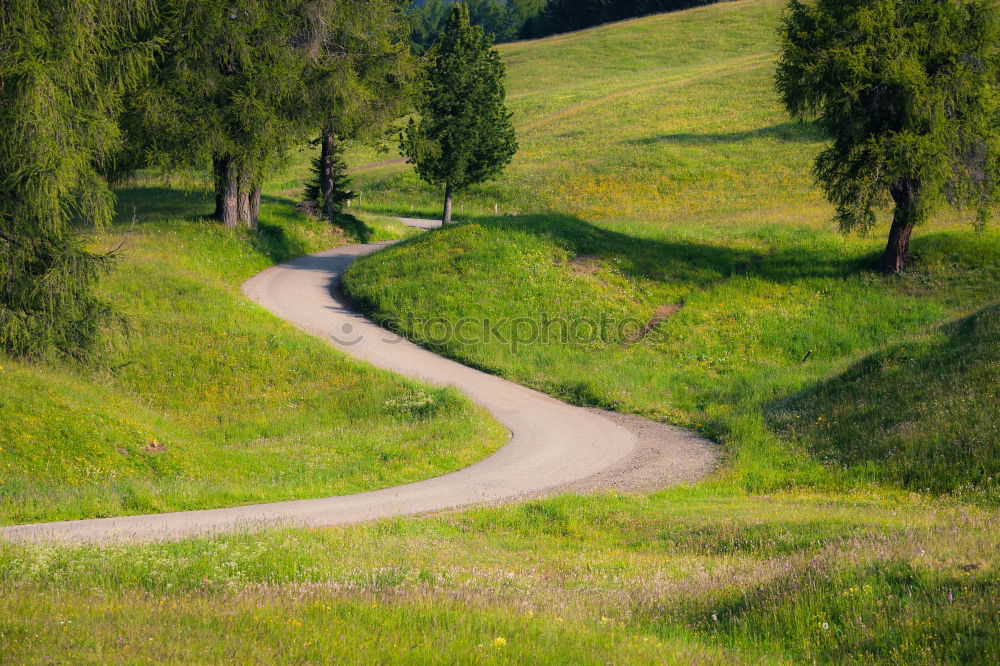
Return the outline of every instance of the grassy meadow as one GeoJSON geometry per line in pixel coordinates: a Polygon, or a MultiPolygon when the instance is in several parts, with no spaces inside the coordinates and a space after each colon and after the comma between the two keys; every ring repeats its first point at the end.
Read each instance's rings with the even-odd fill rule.
{"type": "Polygon", "coordinates": [[[942,506],[912,494],[889,501],[876,494],[737,496],[699,487],[641,496],[565,497],[500,508],[478,509],[417,520],[399,519],[348,528],[274,531],[156,545],[100,547],[0,546],[0,570],[6,607],[0,614],[0,649],[8,663],[42,662],[71,654],[76,663],[233,663],[781,663],[995,663],[1000,651],[995,622],[999,598],[994,555],[1000,544],[990,513],[970,507],[942,506]]]}
{"type": "MultiPolygon", "coordinates": [[[[668,229],[670,233],[714,237],[741,229],[805,221],[826,229],[829,213],[821,194],[812,186],[809,169],[820,139],[810,127],[791,122],[776,101],[771,80],[777,49],[775,26],[783,3],[777,0],[741,1],[683,12],[633,20],[536,41],[500,45],[508,70],[508,99],[521,147],[509,169],[496,181],[456,194],[455,213],[467,216],[553,212],[599,222],[604,226],[645,238],[668,229]]],[[[398,163],[354,174],[366,208],[390,213],[440,216],[440,193],[422,183],[407,165],[398,163]]],[[[352,156],[352,164],[367,164],[398,157],[394,150],[382,154],[363,147],[352,156]]]]}
{"type": "MultiPolygon", "coordinates": [[[[344,285],[367,311],[434,350],[574,402],[631,412],[691,427],[724,445],[723,467],[704,482],[645,495],[569,496],[325,530],[281,530],[145,545],[0,545],[0,662],[140,663],[782,663],[991,664],[1000,661],[997,388],[1000,383],[1000,237],[995,229],[978,235],[949,210],[915,233],[913,267],[896,279],[872,271],[882,239],[840,236],[809,169],[821,140],[809,126],[789,123],[771,89],[780,1],[743,0],[502,47],[521,150],[502,179],[457,195],[455,215],[466,223],[416,236],[353,265],[344,285]],[[573,321],[605,322],[604,335],[562,342],[560,326],[573,321]],[[443,339],[434,326],[493,321],[485,335],[443,339]],[[545,345],[530,324],[551,326],[545,345]]],[[[423,389],[351,362],[239,299],[238,282],[278,258],[332,243],[327,232],[286,213],[305,169],[300,159],[270,189],[269,232],[234,237],[201,222],[173,221],[190,197],[139,213],[129,258],[109,282],[108,296],[132,309],[137,331],[129,348],[101,372],[1,362],[3,424],[26,416],[100,410],[108,441],[134,426],[116,419],[130,413],[139,442],[166,441],[165,452],[219,453],[247,467],[211,462],[179,486],[196,498],[202,473],[214,473],[219,494],[279,492],[246,472],[264,470],[286,490],[323,479],[344,491],[429,473],[482,455],[498,442],[493,424],[447,390],[433,394],[441,408],[428,418],[386,412],[388,398],[423,389]],[[289,454],[252,466],[270,446],[287,446],[289,454]],[[50,392],[6,396],[29,379],[50,392]],[[327,450],[331,430],[357,445],[327,450]],[[370,443],[400,455],[374,462],[370,443]]],[[[355,172],[367,221],[394,234],[386,215],[437,215],[439,194],[399,164],[355,172]]],[[[21,497],[59,497],[33,500],[45,516],[76,509],[90,481],[50,483],[39,471],[23,482],[21,497]]],[[[397,156],[357,146],[350,161],[360,166],[397,156]]],[[[94,505],[112,513],[127,510],[123,495],[107,490],[94,505]]],[[[124,211],[149,205],[139,191],[122,196],[124,211]]],[[[180,473],[142,486],[166,489],[180,473]]]]}

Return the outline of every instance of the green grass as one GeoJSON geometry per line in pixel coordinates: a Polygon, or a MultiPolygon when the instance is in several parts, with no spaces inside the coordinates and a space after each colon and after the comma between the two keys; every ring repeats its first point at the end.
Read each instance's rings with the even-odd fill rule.
{"type": "MultiPolygon", "coordinates": [[[[995,225],[977,234],[962,214],[944,209],[915,235],[911,267],[902,277],[886,278],[873,272],[883,238],[842,236],[831,226],[832,211],[812,182],[809,167],[822,142],[812,127],[787,122],[771,85],[778,2],[738,2],[504,48],[510,65],[511,97],[524,149],[502,180],[463,193],[466,223],[417,238],[355,264],[346,277],[346,288],[369,313],[429,348],[577,403],[628,411],[694,428],[725,445],[725,462],[714,478],[699,485],[698,499],[671,492],[657,524],[668,533],[680,510],[701,516],[721,503],[733,531],[709,524],[700,533],[712,571],[729,564],[743,543],[769,564],[794,544],[824,541],[825,548],[806,546],[808,566],[764,583],[726,578],[729,591],[693,601],[669,594],[651,615],[653,626],[735,651],[739,659],[880,663],[991,662],[996,651],[995,575],[977,573],[996,567],[999,436],[995,423],[997,387],[997,311],[1000,241],[995,225]],[[905,525],[954,520],[949,529],[926,538],[905,529],[890,537],[877,516],[898,515],[905,525]],[[559,322],[610,322],[602,339],[565,342],[559,322]],[[852,526],[837,518],[838,509],[859,493],[868,499],[852,526]],[[628,338],[659,313],[672,313],[637,343],[628,338]],[[984,512],[981,525],[952,517],[952,511],[984,512]],[[782,505],[778,514],[762,514],[760,503],[782,505]]],[[[402,166],[365,172],[378,211],[436,210],[437,196],[402,166]]],[[[572,527],[586,522],[587,512],[554,501],[538,505],[572,527]]],[[[569,528],[566,540],[583,549],[593,538],[569,528]]]]}
{"type": "MultiPolygon", "coordinates": [[[[969,232],[959,216],[946,211],[917,234],[913,268],[900,278],[882,278],[871,271],[881,240],[839,236],[828,223],[832,213],[808,175],[820,139],[810,127],[788,123],[770,87],[779,1],[730,3],[503,47],[522,150],[503,179],[459,195],[457,211],[471,223],[422,235],[355,265],[347,286],[369,310],[428,347],[579,403],[601,405],[691,426],[725,444],[725,465],[708,481],[651,495],[567,497],[327,530],[287,530],[162,544],[85,547],[0,545],[0,662],[42,662],[68,654],[77,662],[624,663],[996,663],[1000,658],[997,515],[995,426],[998,235],[969,232]],[[639,343],[626,343],[620,333],[582,345],[561,343],[513,345],[510,336],[545,313],[569,321],[647,322],[659,307],[684,302],[639,343]],[[440,340],[442,323],[492,321],[480,339],[440,340]]],[[[439,194],[418,182],[408,167],[391,166],[356,174],[368,223],[386,228],[385,214],[437,214],[439,194]]],[[[154,437],[211,420],[211,413],[180,424],[175,414],[202,406],[193,399],[171,410],[146,402],[136,420],[154,437]]],[[[108,390],[91,399],[117,415],[118,379],[76,378],[55,367],[66,392],[108,390]]],[[[300,188],[303,157],[269,194],[286,200],[300,188]]],[[[280,247],[307,247],[294,219],[288,233],[270,236],[280,247]]],[[[261,266],[276,257],[258,245],[233,241],[261,266]]],[[[215,246],[199,258],[217,274],[237,268],[214,263],[215,246]]],[[[352,158],[359,165],[388,157],[360,147],[352,158]]],[[[221,233],[192,223],[190,233],[221,233]]]]}
{"type": "MultiPolygon", "coordinates": [[[[212,209],[207,193],[140,186],[120,193],[121,224],[93,239],[102,248],[124,243],[121,262],[101,286],[102,291],[128,319],[131,332],[125,340],[109,334],[100,367],[0,362],[0,524],[216,507],[246,503],[351,493],[417,480],[467,466],[497,448],[507,437],[499,425],[452,390],[428,388],[356,362],[263,311],[239,293],[240,282],[278,260],[349,242],[326,224],[298,219],[285,199],[267,196],[259,233],[231,232],[195,217],[212,209]],[[415,396],[429,396],[431,407],[416,414],[400,406],[415,396]]],[[[393,229],[370,218],[376,237],[388,237],[393,229]]]]}
{"type": "Polygon", "coordinates": [[[993,306],[948,326],[927,339],[899,345],[866,359],[838,377],[771,407],[771,423],[779,432],[807,447],[816,457],[859,473],[869,481],[889,481],[914,490],[979,492],[994,499],[1000,497],[1000,431],[996,422],[996,410],[1000,400],[1000,306],[993,306]]]}
{"type": "MultiPolygon", "coordinates": [[[[872,474],[845,476],[816,464],[831,455],[804,456],[802,447],[782,441],[767,429],[763,417],[765,406],[843,370],[861,356],[990,301],[997,278],[998,236],[945,232],[917,239],[913,269],[903,278],[884,278],[870,271],[874,256],[861,245],[797,230],[777,230],[751,245],[713,241],[640,240],[575,219],[550,215],[483,221],[437,231],[356,263],[345,276],[345,289],[371,314],[431,349],[577,403],[633,412],[698,429],[728,446],[728,478],[753,491],[768,491],[808,482],[826,487],[870,482],[872,474]],[[652,319],[660,305],[684,304],[639,342],[629,342],[630,334],[652,319]],[[588,335],[594,326],[604,333],[599,337],[588,335]],[[451,336],[440,321],[452,323],[451,336]]],[[[913,439],[905,445],[905,465],[920,467],[940,457],[940,448],[965,443],[948,461],[972,454],[977,462],[959,468],[941,461],[932,474],[952,469],[940,483],[904,483],[913,489],[955,490],[964,485],[984,486],[997,452],[997,431],[989,425],[998,377],[981,366],[977,374],[942,380],[942,366],[953,367],[955,354],[940,354],[924,365],[899,371],[911,379],[894,388],[888,378],[874,380],[866,401],[888,412],[898,409],[913,439]],[[912,390],[917,385],[950,399],[934,401],[912,390]]],[[[854,412],[853,430],[829,430],[825,448],[869,446],[894,425],[867,412],[854,412]]],[[[993,356],[987,334],[966,342],[965,363],[982,364],[993,356]]],[[[844,388],[836,412],[852,411],[857,395],[844,388]]],[[[875,446],[866,466],[892,466],[875,446]]],[[[828,414],[826,405],[803,411],[828,414]]],[[[903,481],[889,472],[876,478],[903,481]]]]}
{"type": "MultiPolygon", "coordinates": [[[[603,226],[644,236],[669,228],[678,233],[710,235],[733,227],[804,220],[826,227],[828,212],[808,173],[820,140],[811,128],[791,123],[777,102],[771,79],[777,46],[775,27],[782,1],[729,2],[682,13],[650,17],[540,41],[501,45],[508,68],[508,96],[521,148],[506,174],[496,181],[457,194],[455,214],[461,216],[492,214],[496,205],[502,214],[554,212],[600,221],[603,226]]],[[[383,212],[440,214],[440,192],[421,183],[409,166],[399,164],[356,174],[356,186],[365,193],[364,205],[383,212]]],[[[352,163],[363,164],[397,156],[364,149],[352,156],[352,163]]]]}
{"type": "Polygon", "coordinates": [[[995,553],[1000,543],[990,515],[973,509],[937,506],[915,496],[892,501],[861,495],[834,499],[803,494],[768,497],[715,497],[712,493],[682,489],[641,497],[570,497],[503,508],[473,510],[422,520],[397,520],[334,530],[280,531],[144,546],[69,547],[0,545],[0,584],[8,611],[0,614],[0,654],[12,663],[43,661],[43,655],[70,654],[79,662],[302,661],[489,663],[788,663],[993,663],[1000,654],[995,625],[998,595],[995,553]]]}

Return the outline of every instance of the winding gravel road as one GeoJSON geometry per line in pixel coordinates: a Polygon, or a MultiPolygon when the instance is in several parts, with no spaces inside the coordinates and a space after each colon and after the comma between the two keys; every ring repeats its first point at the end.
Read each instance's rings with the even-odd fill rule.
{"type": "MultiPolygon", "coordinates": [[[[193,511],[0,527],[1,538],[18,541],[154,541],[282,524],[315,527],[353,523],[391,516],[417,514],[467,505],[507,501],[543,495],[558,490],[585,491],[604,488],[647,489],[700,478],[714,467],[719,457],[715,445],[688,432],[640,419],[572,406],[541,393],[438,356],[394,335],[355,313],[335,288],[340,275],[354,259],[385,247],[384,242],[344,247],[295,259],[267,269],[243,284],[244,293],[269,311],[351,355],[385,369],[435,385],[452,385],[483,407],[511,432],[511,440],[493,455],[463,470],[427,480],[360,494],[193,511]]],[[[425,220],[403,219],[404,223],[426,229],[440,224],[425,220]]]]}

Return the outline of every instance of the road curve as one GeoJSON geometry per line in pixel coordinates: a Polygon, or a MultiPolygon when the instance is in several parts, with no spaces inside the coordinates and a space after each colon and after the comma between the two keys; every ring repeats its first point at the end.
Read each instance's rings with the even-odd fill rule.
{"type": "MultiPolygon", "coordinates": [[[[244,283],[242,292],[268,310],[309,333],[321,337],[348,354],[388,370],[432,384],[453,386],[484,407],[511,432],[511,440],[493,455],[460,471],[423,481],[359,494],[194,511],[9,526],[0,528],[0,537],[16,541],[63,541],[70,542],[171,540],[190,536],[278,525],[317,527],[344,524],[537,495],[553,489],[574,484],[621,465],[638,446],[635,434],[593,410],[572,406],[541,393],[435,355],[359,316],[335,288],[340,275],[354,259],[381,249],[385,243],[348,246],[294,259],[267,269],[244,283]]],[[[409,225],[427,227],[426,221],[404,220],[409,225]]]]}

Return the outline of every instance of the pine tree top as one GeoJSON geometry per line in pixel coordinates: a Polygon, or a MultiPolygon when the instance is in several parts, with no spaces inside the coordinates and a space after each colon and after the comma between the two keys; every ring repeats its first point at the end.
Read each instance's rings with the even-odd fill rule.
{"type": "Polygon", "coordinates": [[[460,3],[455,6],[439,39],[427,54],[417,106],[419,120],[411,120],[401,142],[402,151],[415,164],[418,176],[435,185],[449,184],[456,190],[495,177],[508,165],[517,149],[516,138],[505,103],[505,67],[498,53],[492,48],[493,40],[482,28],[470,24],[468,8],[460,3]]]}

